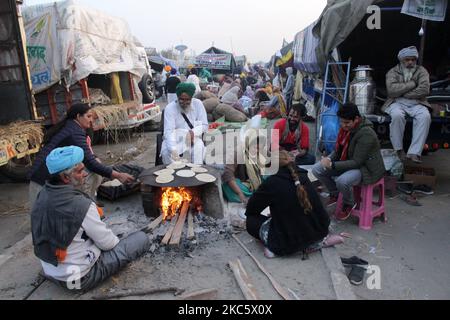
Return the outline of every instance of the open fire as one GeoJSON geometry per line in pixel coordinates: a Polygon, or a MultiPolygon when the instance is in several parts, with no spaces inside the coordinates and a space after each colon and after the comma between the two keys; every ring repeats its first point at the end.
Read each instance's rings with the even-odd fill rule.
{"type": "Polygon", "coordinates": [[[182,187],[179,188],[162,188],[161,198],[160,202],[160,206],[162,213],[163,221],[170,220],[180,211],[182,207],[184,202],[191,203],[193,206],[194,211],[200,212],[202,208],[200,197],[196,194],[195,190],[182,187]]]}

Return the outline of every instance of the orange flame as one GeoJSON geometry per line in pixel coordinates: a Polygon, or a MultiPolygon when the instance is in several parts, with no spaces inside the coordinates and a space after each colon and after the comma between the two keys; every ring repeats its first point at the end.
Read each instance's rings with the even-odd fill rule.
{"type": "Polygon", "coordinates": [[[169,220],[173,218],[181,207],[184,201],[191,201],[192,195],[184,188],[163,188],[163,192],[161,198],[161,207],[163,215],[163,220],[169,220]]]}

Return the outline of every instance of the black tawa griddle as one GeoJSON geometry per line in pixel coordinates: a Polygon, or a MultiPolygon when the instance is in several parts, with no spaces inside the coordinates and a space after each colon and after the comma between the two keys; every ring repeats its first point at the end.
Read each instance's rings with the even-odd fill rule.
{"type": "MultiPolygon", "coordinates": [[[[207,184],[196,179],[195,176],[189,178],[176,176],[176,172],[182,170],[187,170],[191,168],[185,166],[184,168],[175,170],[174,176],[174,180],[170,183],[162,184],[156,182],[157,177],[154,172],[164,169],[166,169],[166,165],[161,165],[159,166],[145,170],[139,175],[138,179],[144,184],[149,186],[162,188],[171,187],[196,187],[201,186],[207,184]]],[[[207,173],[212,175],[218,179],[220,178],[220,173],[214,168],[203,164],[203,167],[209,171],[207,173]]]]}

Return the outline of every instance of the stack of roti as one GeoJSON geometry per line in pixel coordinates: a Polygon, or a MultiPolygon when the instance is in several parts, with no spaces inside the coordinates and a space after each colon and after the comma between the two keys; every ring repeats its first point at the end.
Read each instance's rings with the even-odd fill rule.
{"type": "Polygon", "coordinates": [[[216,178],[212,175],[208,173],[208,169],[200,165],[178,161],[179,162],[174,162],[166,166],[166,168],[153,173],[157,176],[156,182],[160,184],[164,184],[172,182],[175,178],[175,174],[180,177],[186,178],[190,178],[195,177],[199,181],[204,183],[208,183],[215,182],[216,178]]]}

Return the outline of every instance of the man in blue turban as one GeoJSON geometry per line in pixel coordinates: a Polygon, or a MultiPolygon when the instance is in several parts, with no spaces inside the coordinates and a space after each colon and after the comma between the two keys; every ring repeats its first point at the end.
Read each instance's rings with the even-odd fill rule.
{"type": "Polygon", "coordinates": [[[417,64],[419,54],[416,47],[412,46],[401,50],[398,55],[399,64],[390,70],[386,76],[386,86],[388,95],[388,99],[382,109],[391,116],[390,133],[391,142],[398,155],[402,161],[407,158],[416,163],[421,163],[421,155],[428,136],[431,120],[431,116],[428,108],[432,107],[426,99],[430,92],[430,79],[429,74],[425,68],[417,64]],[[413,118],[413,127],[412,142],[406,155],[403,149],[403,140],[407,116],[413,118]]]}
{"type": "Polygon", "coordinates": [[[208,123],[206,111],[204,105],[199,99],[193,98],[196,88],[194,83],[179,83],[176,88],[177,100],[169,104],[164,111],[164,139],[161,150],[161,155],[163,163],[167,165],[175,161],[179,161],[181,157],[192,163],[199,164],[203,164],[205,153],[205,146],[202,139],[203,134],[208,130],[208,123]]]}
{"type": "Polygon", "coordinates": [[[77,189],[83,183],[87,175],[83,165],[84,151],[78,146],[69,146],[55,149],[46,157],[46,165],[51,176],[38,195],[31,212],[31,229],[35,256],[39,258],[46,277],[64,288],[77,291],[88,291],[118,271],[127,264],[147,252],[150,245],[149,239],[145,233],[141,232],[134,233],[120,241],[101,219],[103,212],[88,195],[77,189]]]}

